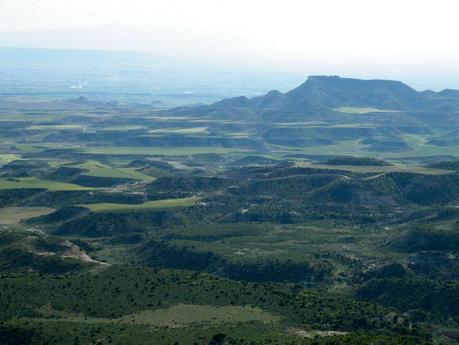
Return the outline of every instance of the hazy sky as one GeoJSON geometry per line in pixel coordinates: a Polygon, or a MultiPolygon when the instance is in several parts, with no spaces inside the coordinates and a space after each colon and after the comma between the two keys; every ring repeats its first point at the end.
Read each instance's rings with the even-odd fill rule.
{"type": "Polygon", "coordinates": [[[387,69],[415,70],[420,71],[427,66],[437,70],[453,69],[459,72],[459,46],[457,36],[459,32],[459,0],[212,0],[0,0],[0,46],[12,46],[146,50],[171,56],[215,59],[219,58],[231,61],[285,61],[294,64],[306,61],[331,65],[348,64],[371,66],[383,66],[387,69]]]}

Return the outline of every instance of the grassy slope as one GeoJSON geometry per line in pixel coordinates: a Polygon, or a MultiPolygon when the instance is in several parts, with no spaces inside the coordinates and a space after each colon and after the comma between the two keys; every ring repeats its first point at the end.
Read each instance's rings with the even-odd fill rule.
{"type": "Polygon", "coordinates": [[[0,154],[0,164],[6,164],[14,160],[16,160],[20,158],[20,156],[15,154],[0,154]]]}
{"type": "Polygon", "coordinates": [[[43,189],[47,189],[53,191],[59,191],[82,190],[93,190],[94,188],[85,187],[74,184],[58,182],[54,181],[43,180],[38,178],[32,177],[26,177],[28,178],[6,179],[0,179],[0,189],[21,189],[28,188],[43,189]]]}
{"type": "Polygon", "coordinates": [[[125,178],[129,178],[133,179],[146,181],[150,182],[154,180],[154,177],[146,175],[137,171],[133,168],[117,167],[113,167],[93,160],[89,160],[81,164],[71,166],[89,170],[85,175],[97,177],[106,177],[125,178]]]}
{"type": "Polygon", "coordinates": [[[52,208],[42,207],[6,207],[4,208],[0,208],[0,224],[15,224],[23,220],[44,215],[48,214],[56,210],[52,208]]]}
{"type": "Polygon", "coordinates": [[[180,207],[191,206],[201,199],[193,196],[189,198],[175,199],[169,199],[149,201],[142,204],[125,204],[105,203],[101,203],[84,205],[82,206],[88,207],[91,211],[96,212],[106,211],[123,210],[129,211],[130,210],[137,210],[148,209],[163,208],[180,207]]]}

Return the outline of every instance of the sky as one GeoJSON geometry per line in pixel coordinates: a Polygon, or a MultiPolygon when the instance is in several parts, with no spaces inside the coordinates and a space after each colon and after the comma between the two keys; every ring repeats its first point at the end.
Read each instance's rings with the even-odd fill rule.
{"type": "Polygon", "coordinates": [[[55,48],[78,48],[149,51],[168,56],[209,61],[217,60],[229,63],[241,63],[264,64],[294,70],[299,69],[306,63],[319,69],[342,71],[345,65],[348,70],[382,72],[387,74],[408,73],[420,74],[426,70],[436,75],[459,74],[459,44],[457,44],[459,1],[455,0],[223,0],[0,0],[0,46],[55,48]]]}

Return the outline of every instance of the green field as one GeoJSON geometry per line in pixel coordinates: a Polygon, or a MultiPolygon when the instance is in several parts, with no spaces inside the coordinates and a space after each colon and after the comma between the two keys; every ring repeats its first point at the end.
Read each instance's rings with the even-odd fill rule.
{"type": "Polygon", "coordinates": [[[439,175],[451,173],[452,171],[441,169],[436,169],[417,166],[396,165],[380,166],[363,166],[343,165],[339,165],[319,164],[307,162],[295,162],[295,165],[301,167],[314,168],[336,170],[336,169],[359,173],[379,173],[402,172],[409,172],[423,174],[439,175]]]}
{"type": "Polygon", "coordinates": [[[137,171],[133,168],[119,167],[110,166],[96,161],[90,160],[83,163],[76,165],[71,166],[89,170],[85,175],[97,177],[107,177],[124,178],[128,178],[150,182],[154,180],[155,178],[137,171]]]}
{"type": "Polygon", "coordinates": [[[410,146],[411,150],[402,152],[375,152],[366,150],[366,145],[362,144],[360,139],[354,140],[344,140],[337,144],[331,145],[311,146],[302,148],[298,147],[292,147],[277,145],[271,145],[273,152],[269,155],[280,154],[297,154],[320,155],[332,155],[343,156],[341,155],[360,157],[380,158],[388,160],[412,157],[421,157],[441,155],[449,155],[459,157],[459,146],[451,146],[443,147],[426,144],[427,139],[423,136],[409,135],[404,135],[402,139],[410,146]]]}
{"type": "Polygon", "coordinates": [[[29,177],[25,178],[16,178],[12,179],[0,178],[0,190],[13,189],[22,189],[26,188],[37,189],[47,189],[53,191],[60,191],[83,190],[93,190],[94,188],[80,186],[75,184],[44,180],[34,177],[29,177]]]}
{"type": "Polygon", "coordinates": [[[298,154],[321,155],[346,155],[370,157],[382,157],[386,155],[383,154],[365,151],[365,145],[361,144],[359,140],[342,140],[339,144],[331,145],[325,145],[304,147],[294,147],[278,145],[271,145],[273,153],[290,154],[298,154]]]}
{"type": "Polygon", "coordinates": [[[360,114],[364,114],[378,112],[398,112],[395,110],[384,110],[371,107],[359,107],[343,106],[345,107],[341,107],[334,109],[336,110],[345,113],[360,114]]]}
{"type": "Polygon", "coordinates": [[[148,131],[151,133],[166,134],[208,134],[207,127],[192,127],[190,128],[180,128],[160,129],[156,129],[148,131]]]}
{"type": "Polygon", "coordinates": [[[16,160],[20,158],[20,156],[15,154],[0,154],[0,164],[6,164],[14,160],[16,160]]]}
{"type": "Polygon", "coordinates": [[[53,144],[45,143],[41,143],[36,145],[34,144],[15,144],[15,146],[25,153],[37,153],[43,151],[47,149],[74,149],[76,145],[68,145],[60,143],[51,143],[53,144]]]}
{"type": "Polygon", "coordinates": [[[98,130],[109,131],[119,131],[138,130],[143,129],[146,127],[134,125],[121,125],[117,126],[113,126],[103,127],[98,130]]]}
{"type": "Polygon", "coordinates": [[[42,207],[6,207],[4,208],[0,208],[0,224],[4,224],[9,225],[16,224],[23,220],[39,216],[48,214],[56,210],[52,208],[42,207]]]}
{"type": "Polygon", "coordinates": [[[69,124],[61,125],[32,125],[27,128],[27,129],[34,130],[56,130],[75,129],[84,129],[88,127],[83,125],[69,124]]]}
{"type": "MultiPolygon", "coordinates": [[[[276,316],[261,309],[248,306],[221,306],[201,305],[177,304],[165,309],[146,310],[126,315],[116,319],[96,318],[92,317],[90,318],[78,315],[74,315],[44,308],[39,309],[45,316],[58,315],[62,317],[62,321],[84,322],[91,323],[112,323],[148,325],[158,327],[184,327],[192,325],[199,325],[203,326],[216,325],[224,323],[252,322],[271,323],[280,321],[280,317],[276,316]]],[[[44,321],[49,319],[39,319],[44,321]]]]}
{"type": "Polygon", "coordinates": [[[232,148],[214,147],[88,147],[77,150],[80,152],[91,154],[112,155],[155,155],[176,156],[189,155],[203,153],[215,153],[219,154],[232,153],[243,153],[250,152],[249,150],[232,148]]]}
{"type": "Polygon", "coordinates": [[[150,209],[165,208],[181,207],[192,206],[201,199],[197,197],[189,197],[191,198],[173,199],[169,199],[149,201],[142,204],[125,204],[103,203],[81,205],[88,208],[93,212],[114,211],[122,211],[150,209]]]}

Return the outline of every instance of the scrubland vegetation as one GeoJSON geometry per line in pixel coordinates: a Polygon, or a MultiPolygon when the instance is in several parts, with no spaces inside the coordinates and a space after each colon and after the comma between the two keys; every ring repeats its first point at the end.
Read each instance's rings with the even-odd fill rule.
{"type": "Polygon", "coordinates": [[[399,82],[350,80],[333,77],[315,77],[286,94],[275,91],[256,98],[237,97],[212,104],[165,109],[146,104],[99,102],[81,98],[55,101],[22,98],[20,108],[12,96],[0,105],[0,208],[0,344],[304,344],[317,345],[386,344],[453,344],[459,337],[459,145],[454,128],[458,126],[459,100],[451,93],[420,93],[399,82]]]}

